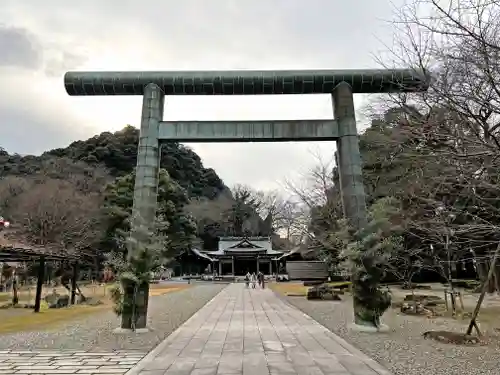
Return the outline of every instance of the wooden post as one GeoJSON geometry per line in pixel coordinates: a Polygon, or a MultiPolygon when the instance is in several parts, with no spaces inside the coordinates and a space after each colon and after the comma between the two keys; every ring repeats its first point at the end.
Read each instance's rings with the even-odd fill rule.
{"type": "Polygon", "coordinates": [[[448,293],[450,294],[450,298],[452,310],[452,316],[456,316],[457,309],[456,308],[456,296],[454,290],[452,290],[448,293]]]}
{"type": "Polygon", "coordinates": [[[461,311],[463,312],[465,311],[463,299],[462,294],[459,290],[458,293],[458,295],[461,307],[461,311]]]}
{"type": "Polygon", "coordinates": [[[12,299],[12,303],[14,306],[18,304],[19,302],[19,288],[17,275],[14,269],[12,280],[12,291],[13,295],[12,299]]]}
{"type": "Polygon", "coordinates": [[[74,306],[76,297],[77,289],[78,268],[78,264],[76,261],[73,265],[73,272],[71,284],[71,300],[70,302],[72,306],[73,304],[74,306]]]}
{"type": "Polygon", "coordinates": [[[486,293],[488,289],[491,277],[492,277],[495,270],[497,259],[500,253],[500,242],[499,242],[496,249],[492,260],[490,266],[486,280],[484,280],[481,293],[472,316],[470,323],[466,332],[466,335],[471,335],[474,326],[480,335],[480,333],[476,321],[478,315],[483,301],[486,293]]]}
{"type": "Polygon", "coordinates": [[[42,255],[39,259],[38,266],[38,271],[37,280],[36,291],[34,308],[34,312],[37,313],[40,311],[41,299],[43,285],[44,281],[45,273],[45,259],[42,255]]]}
{"type": "Polygon", "coordinates": [[[279,262],[277,258],[276,261],[276,276],[275,281],[278,282],[279,282],[279,265],[278,261],[279,262]]]}

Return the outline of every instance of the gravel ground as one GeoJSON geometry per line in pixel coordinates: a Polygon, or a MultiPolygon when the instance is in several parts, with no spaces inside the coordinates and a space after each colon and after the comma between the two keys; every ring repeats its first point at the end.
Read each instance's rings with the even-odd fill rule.
{"type": "Polygon", "coordinates": [[[22,349],[26,350],[45,349],[76,350],[99,351],[132,350],[149,351],[175,330],[222,290],[227,284],[200,284],[188,289],[151,298],[148,314],[149,326],[152,330],[148,333],[134,334],[114,334],[112,330],[119,326],[119,318],[112,312],[106,312],[92,315],[82,319],[66,323],[55,330],[36,332],[25,332],[12,334],[0,335],[0,349],[22,349]]]}
{"type": "Polygon", "coordinates": [[[464,326],[454,321],[441,319],[431,319],[400,315],[392,309],[384,314],[383,322],[391,328],[391,332],[376,334],[354,332],[346,327],[353,321],[352,302],[349,296],[344,296],[343,302],[308,301],[304,298],[294,297],[282,297],[291,304],[295,306],[314,319],[379,362],[396,375],[487,375],[500,374],[500,342],[498,338],[487,346],[457,346],[424,339],[421,333],[431,330],[443,330],[464,332],[464,326]]]}

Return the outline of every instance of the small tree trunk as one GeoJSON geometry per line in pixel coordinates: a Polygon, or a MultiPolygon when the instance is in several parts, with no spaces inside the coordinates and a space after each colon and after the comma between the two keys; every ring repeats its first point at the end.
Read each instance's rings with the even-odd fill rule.
{"type": "Polygon", "coordinates": [[[474,253],[473,252],[474,255],[477,275],[480,281],[483,282],[487,279],[487,270],[484,269],[482,260],[478,259],[477,255],[474,253]]]}
{"type": "Polygon", "coordinates": [[[494,283],[492,279],[488,279],[488,262],[482,259],[480,259],[476,261],[476,265],[478,272],[480,280],[483,284],[486,281],[487,285],[486,289],[487,293],[492,293],[496,290],[495,289],[494,283]]]}
{"type": "Polygon", "coordinates": [[[6,286],[4,285],[3,274],[4,263],[2,262],[0,262],[0,292],[4,292],[6,290],[6,286]]]}
{"type": "Polygon", "coordinates": [[[408,279],[410,289],[412,297],[414,311],[416,315],[417,312],[417,302],[415,296],[415,292],[414,285],[412,281],[414,275],[415,274],[411,273],[408,279]]]}
{"type": "MultiPolygon", "coordinates": [[[[500,253],[500,242],[499,242],[495,251],[488,273],[487,278],[483,283],[481,294],[479,298],[477,303],[469,325],[466,334],[469,335],[472,333],[472,329],[476,326],[476,330],[477,328],[476,320],[480,310],[481,306],[488,288],[489,282],[491,279],[495,270],[496,266],[497,259],[500,253]]],[[[478,332],[479,334],[479,329],[478,332]]]]}
{"type": "Polygon", "coordinates": [[[455,292],[453,282],[452,274],[451,259],[452,259],[451,252],[449,244],[450,244],[449,236],[450,235],[446,234],[445,241],[445,247],[447,255],[447,274],[449,285],[451,298],[450,299],[452,311],[452,315],[454,316],[456,315],[455,296],[455,292]]]}
{"type": "MultiPolygon", "coordinates": [[[[497,263],[494,268],[494,282],[495,290],[497,293],[500,292],[500,265],[497,263]]],[[[491,254],[493,258],[494,256],[494,252],[491,254]]]]}
{"type": "Polygon", "coordinates": [[[414,312],[416,315],[417,311],[417,302],[415,296],[414,288],[412,286],[411,288],[412,300],[413,300],[414,312]]]}

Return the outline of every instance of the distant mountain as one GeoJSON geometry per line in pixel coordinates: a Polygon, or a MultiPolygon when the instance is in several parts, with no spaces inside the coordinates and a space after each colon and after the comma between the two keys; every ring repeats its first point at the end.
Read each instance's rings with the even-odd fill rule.
{"type": "MultiPolygon", "coordinates": [[[[56,158],[62,158],[83,161],[92,166],[104,166],[113,178],[130,173],[136,166],[139,130],[131,126],[127,127],[115,133],[105,132],[86,140],[73,142],[68,147],[51,150],[46,152],[40,156],[32,156],[10,155],[0,147],[0,177],[11,175],[22,176],[29,175],[40,171],[45,160],[56,158]]],[[[169,142],[162,145],[160,166],[166,169],[172,178],[178,182],[182,187],[186,189],[190,197],[205,197],[211,200],[227,188],[214,170],[210,168],[205,168],[199,156],[192,150],[176,142],[169,142]]]]}

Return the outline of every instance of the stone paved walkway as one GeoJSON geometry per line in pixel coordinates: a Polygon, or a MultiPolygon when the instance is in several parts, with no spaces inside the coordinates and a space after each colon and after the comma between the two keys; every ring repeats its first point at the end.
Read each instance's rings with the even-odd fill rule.
{"type": "Polygon", "coordinates": [[[260,375],[272,374],[281,375],[391,375],[388,371],[343,340],[297,309],[287,304],[277,297],[270,290],[246,289],[243,284],[232,284],[225,289],[127,373],[127,375],[260,375]]]}
{"type": "Polygon", "coordinates": [[[141,360],[146,353],[135,351],[119,351],[106,353],[102,352],[98,353],[94,352],[76,351],[60,351],[50,350],[32,351],[2,350],[0,353],[0,374],[7,374],[11,375],[24,374],[83,374],[90,375],[94,374],[123,375],[141,360]]]}

